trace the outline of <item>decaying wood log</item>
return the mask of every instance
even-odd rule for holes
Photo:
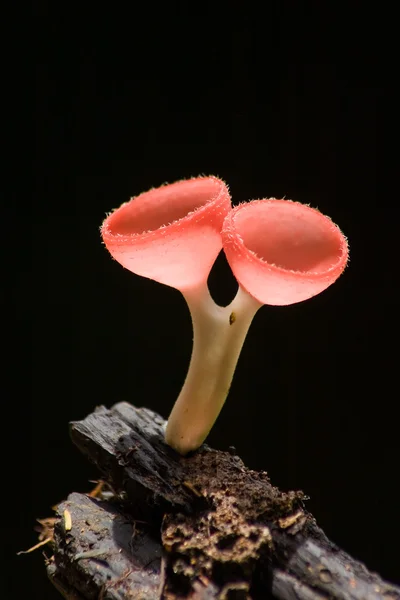
[[[53,583],[62,591],[67,598],[111,598],[121,600],[125,598],[141,598],[151,600],[159,600],[160,594],[162,548],[159,537],[150,527],[134,520],[116,502],[102,501],[83,494],[72,493],[67,500],[58,506],[57,513],[60,517],[56,525],[54,533],[55,554],[48,566],[48,574]],[[128,595],[133,588],[136,595]]]
[[[400,600],[400,588],[384,581],[330,542],[304,507],[304,498],[301,492],[284,493],[272,486],[266,473],[248,470],[236,453],[215,451],[206,446],[187,457],[181,457],[163,442],[164,421],[149,409],[138,409],[126,403],[119,403],[109,410],[102,406],[82,421],[71,423],[71,439],[97,467],[114,492],[111,498],[101,500],[74,493],[59,506],[54,538],[54,554],[47,567],[49,577],[66,598],[116,600],[130,599],[199,600],[265,599],[298,600]]]

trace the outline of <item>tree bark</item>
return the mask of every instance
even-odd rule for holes
[[[270,597],[282,600],[400,600],[400,588],[384,581],[330,542],[304,507],[303,492],[284,493],[272,486],[266,473],[248,470],[236,453],[215,451],[204,445],[190,456],[181,457],[164,443],[164,420],[149,409],[138,409],[126,403],[119,403],[109,410],[101,406],[82,421],[71,423],[71,438],[80,449],[97,467],[114,492],[98,500],[75,492],[58,507],[54,536],[54,554],[47,566],[48,576],[67,599],[123,600],[127,599],[160,600],[265,600]]]

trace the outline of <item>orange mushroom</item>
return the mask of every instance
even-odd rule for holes
[[[216,177],[199,177],[178,182],[145,192],[123,204],[106,218],[101,227],[101,233],[105,244],[111,255],[126,268],[134,273],[176,288],[182,291],[201,285],[206,281],[213,264],[222,247],[220,231],[225,217],[231,208],[231,201],[229,191],[225,183]]]
[[[303,301],[323,291],[339,277],[347,264],[348,250],[346,238],[331,220],[308,206],[286,200],[267,199],[244,203],[232,210],[227,185],[216,177],[200,177],[155,189],[142,194],[123,205],[107,217],[101,228],[104,243],[114,258],[131,271],[178,289],[182,292],[190,309],[193,326],[193,350],[186,379],[169,417],[165,432],[166,443],[183,455],[198,448],[206,438],[219,414],[228,394],[238,359],[249,327],[258,309],[264,304],[285,305]],[[227,307],[218,306],[211,297],[207,284],[208,275],[222,246],[239,285],[237,295]]]
[[[229,212],[224,222],[222,233],[224,251],[233,272],[240,285],[263,304],[276,305],[288,305],[308,299],[320,293],[328,287],[339,277],[346,265],[348,258],[348,248],[346,239],[338,227],[328,217],[306,205],[288,200],[266,199],[241,204]]]

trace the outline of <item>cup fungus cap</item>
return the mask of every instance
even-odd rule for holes
[[[228,213],[223,225],[222,233],[223,245],[229,264],[239,284],[259,302],[271,305],[288,305],[311,298],[329,287],[340,275],[346,266],[348,258],[348,247],[346,239],[340,230],[332,221],[317,210],[306,205],[288,200],[264,199],[241,204]]]
[[[102,224],[101,231],[104,243],[112,256],[127,269],[137,274],[176,288],[182,291],[198,286],[206,280],[213,264],[222,247],[221,230],[224,219],[231,209],[231,200],[227,185],[215,176],[184,180],[143,193],[124,204],[109,215]]]

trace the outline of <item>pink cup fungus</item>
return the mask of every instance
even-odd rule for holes
[[[132,272],[178,289],[182,291],[199,285],[207,278],[213,264],[222,247],[220,232],[224,218],[231,208],[230,194],[225,183],[216,177],[201,177],[182,181],[145,192],[119,207],[106,218],[101,227],[101,233],[105,244],[110,253],[119,263]]]
[[[328,217],[306,205],[287,200],[266,199],[241,204],[229,212],[224,222],[222,233],[224,250],[232,271],[240,285],[262,304],[277,305],[288,305],[308,299],[320,293],[332,284],[340,275],[346,266],[348,258],[348,248],[346,239],[340,230]]]
[[[193,350],[186,379],[169,417],[165,432],[165,442],[183,455],[198,448],[206,438],[221,410],[229,391],[238,359],[250,325],[258,309],[264,304],[286,305],[308,299],[324,290],[336,280],[346,266],[348,251],[346,239],[329,218],[305,205],[285,200],[262,200],[240,205],[232,210],[227,186],[216,177],[200,177],[151,190],[123,205],[106,218],[101,229],[105,245],[115,259],[131,271],[178,289],[187,301],[193,323]],[[209,273],[222,245],[239,286],[236,296],[227,307],[217,306],[209,292],[207,282]]]

